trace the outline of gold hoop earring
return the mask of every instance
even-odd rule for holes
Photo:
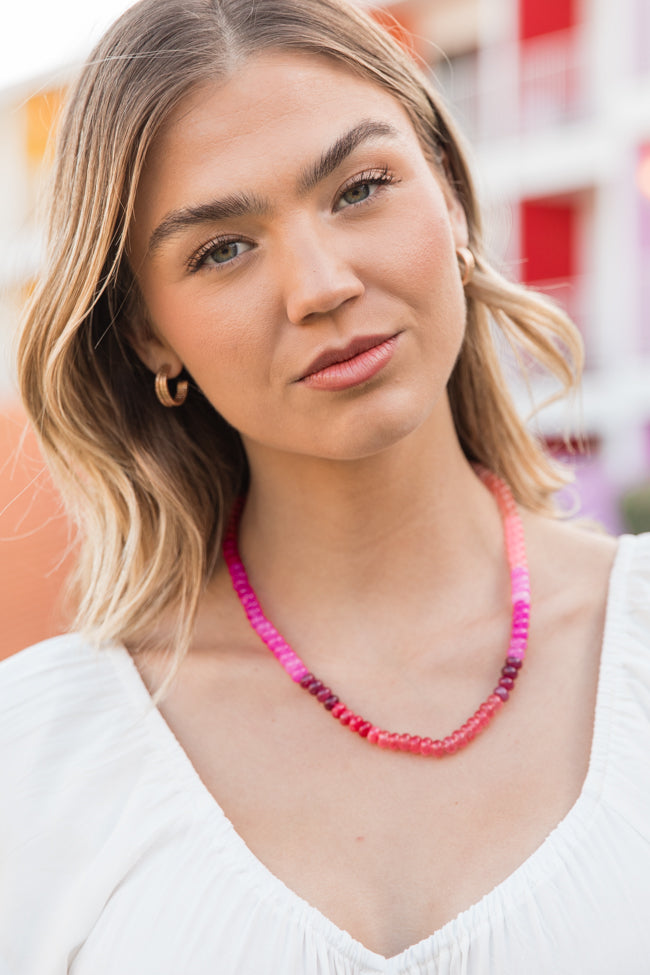
[[[160,368],[155,377],[155,389],[156,395],[161,404],[167,407],[176,407],[180,406],[185,402],[188,391],[188,380],[182,380],[177,383],[176,395],[172,396],[169,389],[168,382],[171,367],[166,364]]]
[[[464,287],[472,280],[476,265],[476,261],[471,249],[464,247],[456,248],[456,254],[459,265],[459,269],[461,274],[461,282]]]

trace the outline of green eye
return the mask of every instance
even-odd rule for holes
[[[228,242],[217,247],[210,251],[209,255],[205,255],[214,263],[225,263],[233,259],[238,256],[240,252],[241,242]]]
[[[353,204],[361,202],[370,196],[370,183],[361,183],[350,188],[342,195],[341,199],[346,203]]]

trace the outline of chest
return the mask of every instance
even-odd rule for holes
[[[439,760],[379,750],[343,727],[289,682],[274,664],[248,673],[245,695],[235,676],[213,682],[197,671],[180,684],[162,712],[203,780],[254,855],[292,890],[371,949],[389,957],[434,932],[511,874],[543,841],[575,802],[587,772],[596,688],[597,654],[593,667],[557,681],[552,667],[531,666],[510,700],[486,730],[466,750]],[[420,733],[440,721],[453,721],[453,707],[442,717],[426,704],[427,688],[418,688],[411,714],[402,706],[399,730]]]

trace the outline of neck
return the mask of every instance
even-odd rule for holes
[[[239,533],[241,556],[262,602],[272,606],[281,600],[284,614],[295,620],[299,615],[313,619],[329,612],[350,626],[353,617],[365,612],[377,620],[396,612],[415,621],[422,606],[455,624],[466,610],[469,589],[478,607],[503,601],[503,588],[508,583],[500,517],[493,498],[481,483],[461,451],[450,423],[449,437],[414,436],[377,455],[353,461],[320,461],[314,458],[269,456],[257,448],[251,451],[251,487]]]

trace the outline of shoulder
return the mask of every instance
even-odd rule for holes
[[[127,668],[132,666],[123,647],[97,647],[79,635],[72,634],[48,640],[26,649],[0,663],[0,790],[13,798],[13,809],[18,810],[22,798],[27,805],[35,793],[46,789],[51,798],[68,788],[70,797],[84,782],[79,770],[106,769],[114,755],[124,754],[124,739],[133,738],[133,728],[142,723],[143,708],[136,709],[127,678]],[[2,804],[5,813],[0,808],[0,825],[12,804]],[[102,786],[100,773],[96,785]]]
[[[84,711],[88,713],[87,701],[116,692],[120,685],[119,657],[127,652],[119,647],[99,647],[78,634],[67,634],[41,642],[23,650],[0,662],[0,750],[6,728],[10,727],[14,733],[20,728],[26,729],[29,724],[41,729],[49,723],[65,716],[70,724],[79,715],[81,703],[85,702]]]
[[[162,778],[163,763],[151,736],[152,706],[124,647],[97,647],[79,635],[66,635],[37,644],[0,663],[0,881],[0,970],[4,950],[18,952],[20,972],[66,971],[67,952],[79,941],[80,931],[91,925],[117,882],[123,877],[151,837],[152,827],[142,810],[156,807],[151,795]]]

